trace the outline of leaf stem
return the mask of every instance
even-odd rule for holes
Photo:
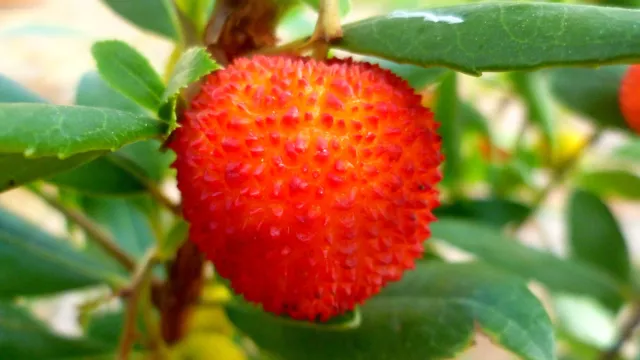
[[[137,321],[138,311],[140,299],[144,296],[144,292],[150,291],[152,268],[156,261],[156,248],[151,248],[145,254],[135,271],[132,282],[130,286],[130,293],[128,297],[123,329],[117,357],[118,360],[127,360],[132,349],[136,339]]]
[[[618,358],[618,354],[624,345],[632,336],[635,330],[640,323],[640,301],[637,301],[633,306],[630,318],[627,321],[622,327],[619,337],[615,344],[611,348],[607,350],[602,353],[599,359],[602,360],[613,360]]]
[[[101,229],[100,226],[81,212],[66,206],[56,197],[49,194],[33,186],[29,186],[28,189],[45,201],[49,205],[57,210],[70,220],[77,224],[81,228],[85,231],[91,240],[96,242],[105,252],[115,259],[129,271],[134,271],[136,262],[119,247],[111,235]]]

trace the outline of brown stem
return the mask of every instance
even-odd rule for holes
[[[96,242],[104,251],[115,259],[127,269],[131,271],[135,269],[136,265],[135,261],[119,247],[114,239],[97,224],[81,212],[66,206],[56,197],[42,191],[34,186],[28,188],[34,193],[41,198],[48,204],[63,214],[67,218],[75,223],[86,232],[90,239]]]
[[[617,359],[621,350],[624,345],[632,336],[635,330],[640,323],[640,302],[634,304],[630,317],[627,321],[623,326],[620,333],[619,337],[615,344],[609,349],[603,352],[600,357],[600,360],[612,360]]]
[[[204,256],[199,250],[194,243],[187,241],[178,251],[174,260],[169,266],[169,271],[168,280],[164,290],[161,307],[161,328],[164,341],[168,344],[174,344],[180,340],[184,335],[186,330],[186,321],[190,312],[192,305],[197,303],[199,297],[203,286],[204,276],[203,272],[205,260]]]
[[[151,271],[156,259],[156,252],[153,247],[144,256],[135,272],[130,288],[130,293],[127,300],[127,305],[125,315],[124,327],[118,351],[118,360],[127,360],[134,345],[137,337],[137,321],[139,305],[139,300],[144,296],[144,292],[150,290],[151,276]]]
[[[275,0],[221,0],[217,1],[204,33],[204,42],[212,55],[223,67],[237,57],[243,56],[265,47],[272,47],[277,43],[276,30],[280,4]]]

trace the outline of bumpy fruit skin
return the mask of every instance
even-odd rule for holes
[[[621,111],[627,123],[636,133],[640,134],[640,64],[636,64],[629,67],[629,68],[624,77],[621,85],[619,99]]]
[[[229,279],[231,286],[248,301],[261,304],[264,310],[298,319],[325,320],[349,310],[378,292],[388,282],[397,280],[423,253],[423,241],[430,237],[429,224],[435,219],[431,212],[439,203],[436,185],[441,179],[439,166],[443,160],[440,137],[431,111],[420,104],[421,98],[399,77],[372,64],[343,60],[320,62],[307,58],[257,56],[252,58],[239,58],[230,65],[206,78],[200,92],[194,99],[171,143],[177,155],[174,165],[183,201],[184,216],[190,224],[190,237],[211,260],[220,276]]]

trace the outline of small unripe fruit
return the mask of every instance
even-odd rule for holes
[[[345,312],[377,293],[389,282],[398,280],[423,254],[423,242],[430,236],[429,225],[434,219],[431,211],[439,204],[436,186],[441,179],[441,142],[432,113],[404,80],[375,65],[349,60],[317,61],[309,58],[258,56],[238,59],[226,68],[208,76],[170,143],[177,155],[175,164],[185,217],[190,223],[190,237],[213,263],[219,275],[228,279],[234,290],[250,302],[261,304],[264,310],[298,319],[325,320]]]
[[[619,95],[619,99],[621,111],[629,127],[639,134],[640,134],[640,63],[629,67],[622,81]]]

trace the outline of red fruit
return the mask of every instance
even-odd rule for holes
[[[377,293],[388,282],[398,280],[423,252],[423,242],[430,234],[428,226],[434,219],[431,210],[439,204],[436,184],[442,179],[438,168],[442,161],[440,138],[431,112],[420,104],[421,98],[399,77],[374,65],[346,60],[317,61],[307,58],[257,56],[250,59],[242,58],[207,77],[171,144],[178,156],[175,164],[185,217],[190,223],[190,237],[211,260],[220,276],[229,279],[233,289],[249,301],[261,304],[266,311],[286,314],[297,319],[326,319],[345,312]]]
[[[640,134],[640,64],[636,64],[629,67],[629,68],[623,79],[620,90],[620,94],[619,98],[621,111],[627,123],[636,133]]]

